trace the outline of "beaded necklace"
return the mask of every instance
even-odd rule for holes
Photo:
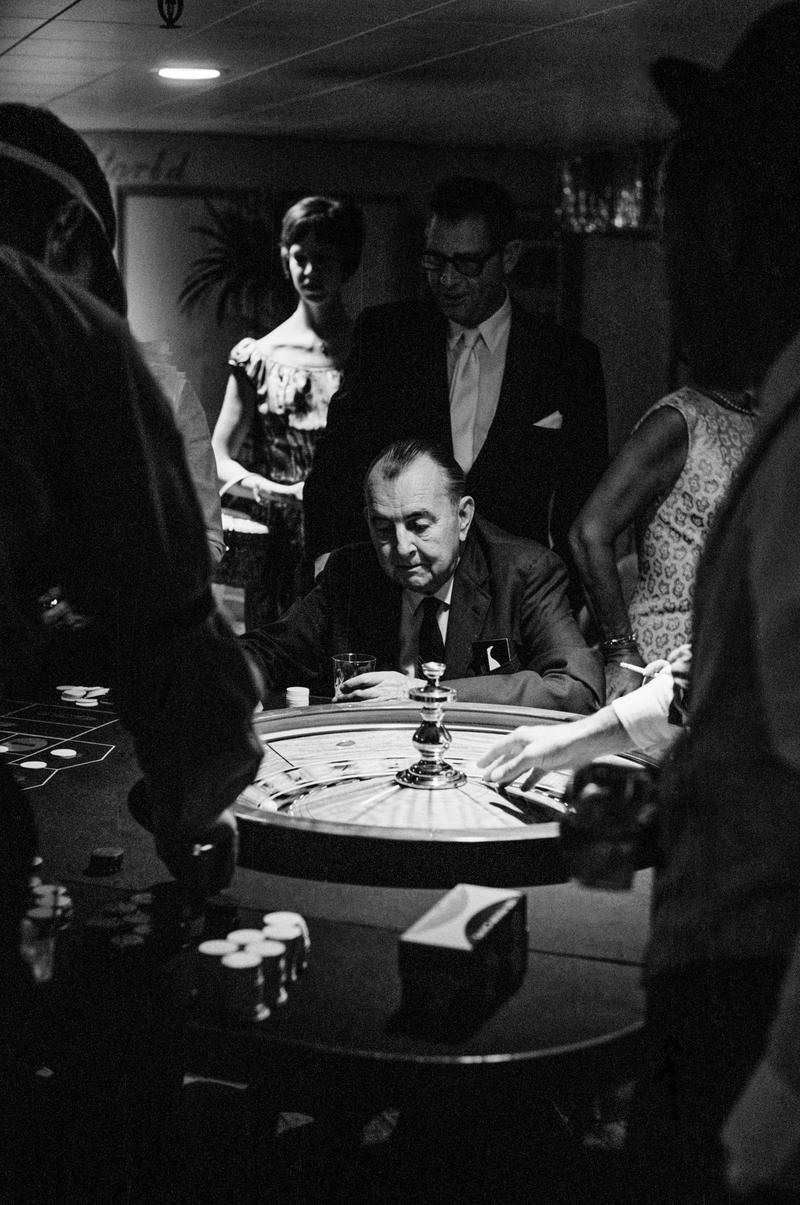
[[[703,386],[700,391],[725,408],[754,417],[752,405],[754,398],[752,392],[748,390],[738,392],[728,391],[719,391]],[[747,399],[748,405],[737,404],[732,398]]]

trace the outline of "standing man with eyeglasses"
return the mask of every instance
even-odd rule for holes
[[[492,181],[456,176],[437,185],[432,195],[421,262],[428,287],[423,301],[394,303],[366,310],[357,321],[353,352],[345,369],[342,386],[329,407],[328,424],[304,493],[307,548],[319,569],[332,548],[366,538],[358,484],[374,454],[393,440],[413,437],[431,440],[451,450],[467,476],[467,487],[483,514],[496,525],[554,548],[570,565],[565,533],[608,463],[604,380],[597,348],[586,340],[526,312],[509,297],[506,282],[520,254],[514,204],[504,188]]]

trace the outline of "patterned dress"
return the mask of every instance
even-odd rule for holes
[[[695,569],[711,523],[735,471],[746,451],[755,430],[755,416],[726,408],[688,385],[658,401],[639,421],[637,427],[651,414],[668,405],[679,412],[687,425],[688,453],[684,466],[670,493],[656,500],[638,537],[639,577],[630,602],[629,612],[633,633],[646,662],[666,655],[672,648],[690,641]]]
[[[243,391],[250,389],[256,393],[256,419],[240,454],[242,462],[251,470],[281,484],[294,484],[305,480],[311,469],[317,443],[326,424],[328,405],[340,382],[341,372],[332,366],[303,366],[281,361],[275,353],[262,353],[258,342],[244,341],[235,348],[229,362]],[[280,617],[303,591],[304,538],[302,502],[296,498],[276,496],[267,503],[250,510],[252,517],[266,523],[270,531],[270,555],[262,579],[245,588],[245,623],[248,628],[264,625]],[[252,373],[260,358],[258,385],[248,375],[246,365]]]

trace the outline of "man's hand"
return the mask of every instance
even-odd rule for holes
[[[60,630],[80,630],[92,623],[92,618],[74,610],[69,601],[63,598],[63,589],[57,586],[48,590],[38,600],[41,613],[42,622],[45,627]]]
[[[731,1189],[737,1194],[746,1195],[767,1184],[796,1191],[800,1182],[797,1157],[800,1146],[800,1097],[773,1069],[767,1060],[761,1060],[724,1124],[721,1136],[726,1156],[726,1176]]]
[[[202,827],[182,825],[170,830],[162,829],[156,833],[156,852],[179,883],[188,900],[199,909],[206,898],[227,886],[231,881],[236,865],[238,845],[236,820],[231,810],[224,810],[212,825]]]
[[[408,699],[410,689],[414,687],[424,687],[424,680],[408,677],[396,671],[375,671],[354,676],[344,681],[340,688],[340,702],[349,702],[404,701]]]

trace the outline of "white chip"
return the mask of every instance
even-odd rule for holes
[[[85,696],[87,692],[86,688],[82,687],[70,687],[64,689],[62,693],[65,697],[72,698],[81,698]]]
[[[88,698],[97,698],[106,695],[110,692],[110,688],[104,687],[90,687],[85,689],[85,696]]]
[[[39,760],[28,760],[20,763],[21,767],[28,769],[42,769],[47,768],[47,763]]]
[[[5,745],[0,745],[0,753],[6,753],[10,752],[9,746]]]
[[[77,756],[77,750],[66,747],[60,747],[51,750],[51,755],[58,758],[69,759]]]
[[[76,706],[85,707],[98,707],[98,701],[94,698],[74,698],[74,702]]]

